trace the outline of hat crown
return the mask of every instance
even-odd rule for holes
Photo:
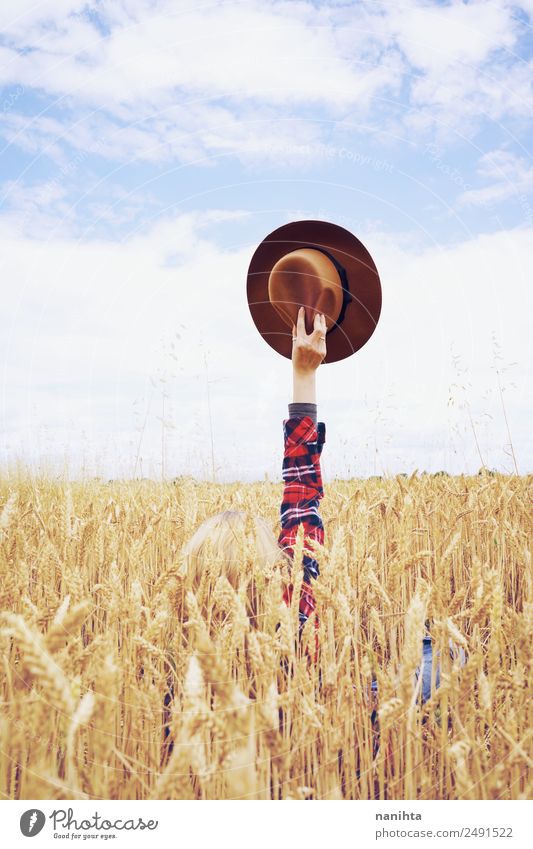
[[[342,307],[343,295],[342,282],[336,267],[330,258],[323,252],[310,248],[299,248],[286,253],[277,260],[270,273],[268,281],[268,293],[270,301],[284,322],[289,328],[297,323],[299,306],[304,306],[306,331],[312,333],[315,313],[324,313],[327,329],[334,326],[339,316]]]

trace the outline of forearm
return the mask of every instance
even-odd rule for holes
[[[312,403],[316,404],[316,370],[302,372],[293,367],[293,403],[301,402],[308,403]]]

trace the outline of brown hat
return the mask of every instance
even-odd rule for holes
[[[268,235],[257,248],[250,263],[247,278],[247,298],[253,321],[266,342],[277,352],[290,359],[292,355],[292,324],[296,325],[299,306],[304,306],[306,331],[312,333],[315,312],[325,314],[327,331],[327,354],[323,363],[336,362],[352,355],[366,343],[374,331],[380,315],[382,299],[379,275],[371,256],[362,243],[351,233],[338,225],[323,221],[305,220],[285,224]]]

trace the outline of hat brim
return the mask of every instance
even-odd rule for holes
[[[292,359],[292,333],[269,300],[268,283],[270,272],[277,261],[288,252],[304,247],[314,246],[329,251],[345,269],[352,300],[347,304],[343,320],[328,331],[326,338],[327,354],[323,362],[330,363],[347,358],[362,348],[373,334],[380,316],[382,300],[382,291],[377,269],[370,254],[363,244],[351,233],[339,225],[322,221],[305,220],[288,223],[276,229],[263,240],[254,253],[249,266],[247,278],[247,298],[251,315],[256,327],[269,346],[288,359]]]

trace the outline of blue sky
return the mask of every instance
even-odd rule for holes
[[[18,1],[0,9],[0,229],[3,303],[0,338],[2,433],[0,462],[107,476],[195,474],[220,480],[280,478],[282,430],[291,388],[290,363],[268,347],[254,329],[245,300],[246,271],[256,245],[282,222],[304,218],[333,220],[355,233],[373,254],[383,286],[383,311],[377,330],[364,348],[350,359],[318,370],[319,417],[328,427],[323,466],[326,477],[444,470],[473,473],[482,465],[523,473],[533,471],[531,367],[531,264],[533,239],[532,86],[533,2],[492,2],[226,2],[197,4],[164,0]]]

